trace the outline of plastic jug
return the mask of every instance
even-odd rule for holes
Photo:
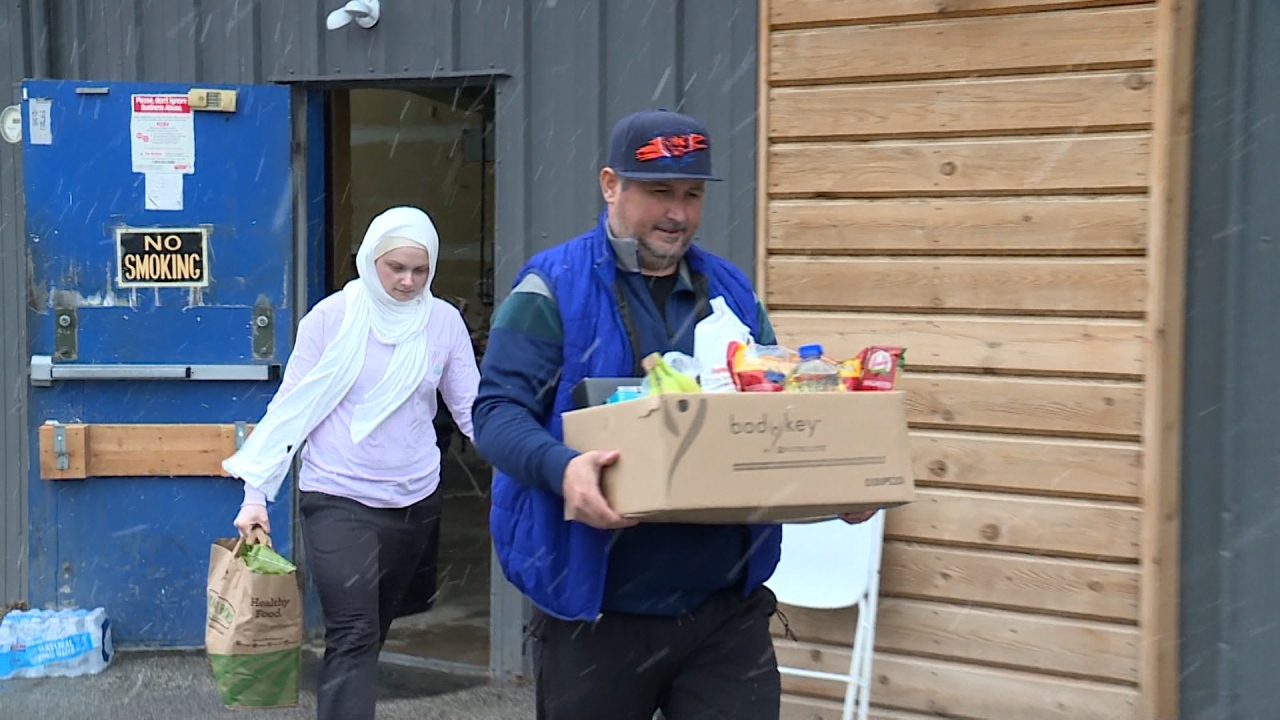
[[[694,356],[702,370],[699,380],[703,392],[734,392],[735,388],[727,364],[727,354],[730,343],[734,341],[749,345],[753,340],[750,328],[733,313],[721,295],[710,300],[711,314],[696,325],[694,331]]]

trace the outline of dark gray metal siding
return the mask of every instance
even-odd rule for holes
[[[700,235],[702,243],[750,273],[754,260],[757,4],[755,0],[383,0],[382,21],[370,31],[353,26],[326,32],[323,19],[343,0],[0,0],[0,43],[0,78],[14,84],[25,76],[75,79],[232,83],[327,81],[373,82],[395,78],[441,78],[501,72],[495,123],[497,163],[496,214],[497,289],[500,298],[528,254],[589,229],[601,205],[596,177],[609,130],[616,120],[637,108],[666,107],[692,113],[709,125],[716,172],[726,180],[709,188]],[[21,487],[25,425],[17,394],[24,393],[25,353],[21,282],[21,224],[15,212],[21,197],[13,149],[0,150],[0,205],[6,223],[0,231],[0,329],[6,414],[0,421],[0,448],[5,448],[6,491]],[[502,595],[495,604],[509,621],[494,634],[513,633],[508,647],[520,648],[520,627],[509,596]],[[6,493],[4,538],[25,529]]]
[[[367,31],[352,25],[332,33],[323,27],[326,13],[342,4],[336,0],[29,0],[33,27],[51,29],[42,60],[50,78],[228,83],[295,82],[319,78],[357,82],[394,77],[424,78],[505,72],[496,121],[499,174],[497,193],[498,288],[503,288],[528,253],[572,236],[593,222],[599,200],[596,174],[612,123],[634,109],[663,106],[692,113],[708,124],[716,152],[716,169],[726,181],[710,189],[701,235],[703,243],[749,271],[753,265],[756,86],[757,2],[742,0],[384,0],[380,24]]]
[[[1200,0],[1199,9],[1193,124],[1188,266],[1182,502],[1181,717],[1192,720],[1276,717],[1280,693],[1274,670],[1280,663],[1280,378],[1280,201],[1280,87],[1275,80],[1280,64],[1280,48],[1274,41],[1274,29],[1280,26],[1280,5],[1272,0]]]
[[[25,598],[26,474],[26,357],[25,348],[26,263],[22,240],[21,146],[0,142],[0,339],[0,424],[0,606]],[[15,3],[6,0],[0,7],[0,79],[11,80],[22,77],[27,61],[23,16]],[[7,81],[0,89],[0,108],[19,102],[19,88]]]
[[[702,243],[750,272],[754,259],[756,115],[756,3],[750,0],[563,0],[532,3],[497,3],[513,10],[493,13],[519,28],[491,62],[513,76],[501,85],[496,118],[498,170],[497,189],[498,288],[505,288],[527,254],[578,234],[594,221],[600,202],[597,175],[611,126],[634,109],[665,107],[694,114],[707,123],[712,138],[716,172],[726,179],[709,189],[700,236]],[[503,172],[504,163],[519,163],[519,170]],[[467,35],[464,23],[463,46],[478,46]]]

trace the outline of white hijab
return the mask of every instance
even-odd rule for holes
[[[223,470],[261,490],[272,501],[290,468],[294,454],[315,427],[333,411],[353,386],[363,366],[370,332],[380,342],[396,346],[384,376],[354,412],[350,430],[353,443],[359,443],[404,402],[425,378],[429,367],[426,329],[434,301],[430,288],[436,271],[439,241],[437,231],[425,211],[410,207],[395,207],[372,220],[355,259],[359,276],[344,287],[345,315],[335,340],[326,347],[317,363],[290,393],[274,403],[237,453],[223,462]],[[417,246],[429,253],[429,274],[424,292],[411,301],[396,301],[382,286],[375,267],[380,242],[384,252],[395,247]]]

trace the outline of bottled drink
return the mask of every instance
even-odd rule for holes
[[[81,609],[53,611],[44,610],[16,611],[6,614],[0,624],[0,680],[11,676],[28,678],[89,675],[99,673],[108,666],[114,654],[109,621],[102,607],[90,611]]]
[[[823,347],[817,344],[810,344],[799,347],[799,361],[787,380],[786,389],[792,392],[840,392],[844,390],[839,374],[838,365],[823,358]]]

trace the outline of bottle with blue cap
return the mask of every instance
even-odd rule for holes
[[[786,383],[786,390],[792,392],[842,392],[844,388],[840,378],[838,365],[823,357],[823,347],[819,344],[807,344],[798,348],[799,360]]]

